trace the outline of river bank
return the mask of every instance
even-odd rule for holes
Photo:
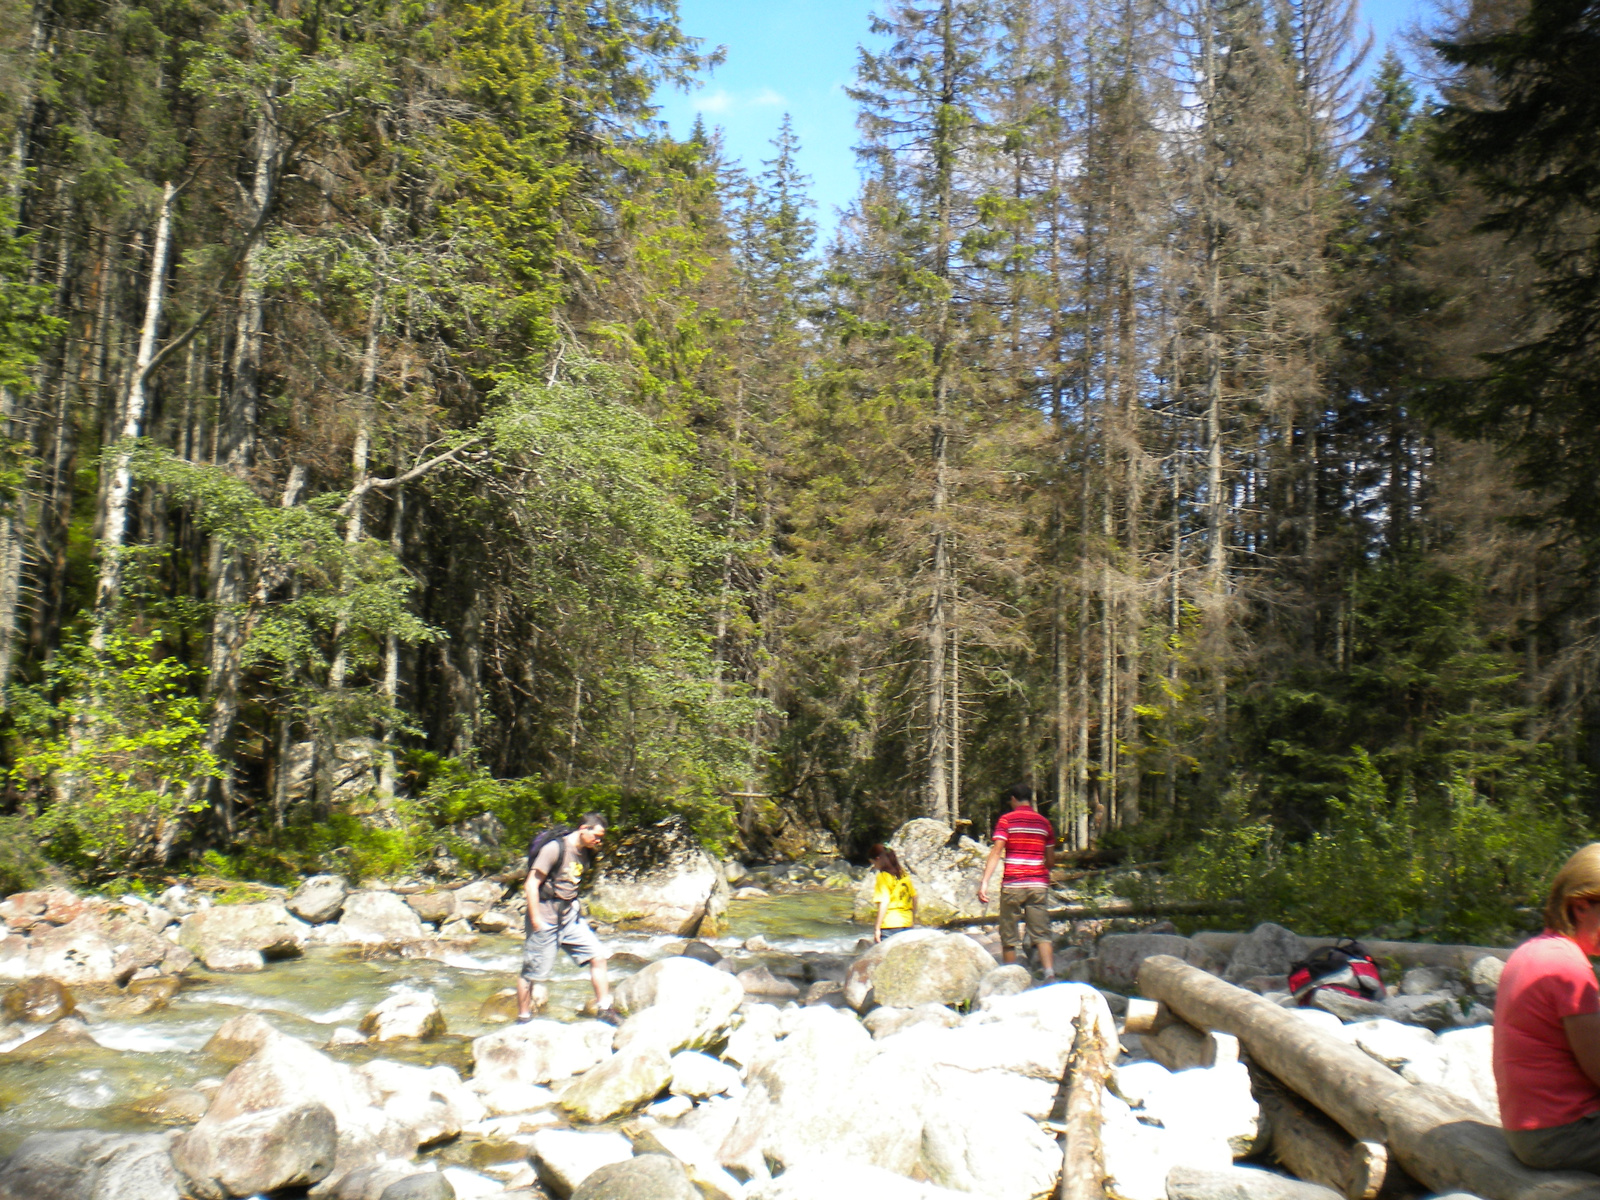
[[[1174,1062],[1162,1031],[1128,1032],[1122,1020],[1145,960],[1168,955],[1283,1004],[1287,969],[1308,943],[1281,927],[1183,937],[1170,927],[1094,920],[1057,924],[1057,960],[1068,981],[1042,986],[1021,967],[1000,967],[993,930],[916,931],[875,947],[862,941],[861,873],[842,863],[716,869],[728,898],[701,906],[693,944],[683,937],[681,902],[661,921],[671,931],[607,928],[622,1028],[586,1019],[587,981],[562,957],[547,1014],[527,1025],[510,1025],[521,928],[514,892],[490,879],[447,890],[403,881],[386,890],[315,877],[290,893],[180,894],[79,905],[63,895],[8,897],[0,911],[11,925],[10,970],[39,963],[35,947],[106,936],[110,950],[69,962],[86,977],[55,994],[31,976],[11,988],[0,1067],[0,1197],[99,1196],[107,1200],[306,1194],[354,1200],[417,1200],[436,1196],[755,1200],[833,1200],[852,1195],[1030,1200],[1053,1191],[1063,1166],[1059,1134],[1076,1039],[1094,1029],[1111,1052],[1101,1109],[1105,1195],[1117,1200],[1169,1200],[1173,1170],[1213,1171],[1272,1154],[1249,1074],[1238,1061]],[[1393,998],[1294,1011],[1411,1082],[1441,1087],[1496,1121],[1486,1025],[1497,978],[1495,951],[1403,948],[1387,964]],[[962,901],[961,848],[945,832],[906,854],[922,888]],[[184,954],[132,967],[113,935],[137,921],[153,939]]]

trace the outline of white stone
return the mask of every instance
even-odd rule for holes
[[[1343,1027],[1342,1035],[1373,1058],[1394,1070],[1400,1070],[1411,1061],[1437,1057],[1434,1034],[1426,1029],[1381,1018],[1353,1023]]]
[[[659,1121],[675,1121],[691,1112],[695,1102],[686,1095],[675,1093],[647,1106],[644,1111],[652,1118]]]
[[[1472,990],[1479,996],[1491,1000],[1496,996],[1500,978],[1503,972],[1505,964],[1503,960],[1493,955],[1485,955],[1474,960],[1469,968],[1468,979]]]
[[[883,1169],[833,1156],[821,1156],[794,1167],[776,1178],[755,1183],[746,1190],[746,1200],[971,1200],[966,1194],[916,1181]]]
[[[422,940],[425,931],[415,911],[398,896],[390,892],[369,890],[350,893],[345,899],[338,924],[340,940],[346,944],[389,944]]]
[[[1493,1072],[1493,1026],[1479,1026],[1463,1029],[1446,1031],[1438,1036],[1437,1045],[1443,1060],[1443,1068],[1438,1084],[1445,1089],[1477,1105],[1495,1125],[1501,1124],[1497,1089]]]
[[[739,1074],[735,1069],[707,1055],[692,1051],[685,1051],[674,1055],[671,1060],[672,1074],[669,1090],[674,1094],[700,1099],[727,1093],[740,1085]]]
[[[376,1042],[425,1039],[445,1033],[445,1021],[438,1000],[432,992],[403,990],[385,999],[366,1014],[359,1026],[360,1032]]]
[[[535,1020],[522,1024],[515,1024],[474,1040],[472,1044],[474,1075],[482,1089],[492,1089],[511,1084],[546,1083],[567,1078],[595,1066],[611,1053],[614,1033],[613,1027],[597,1021],[567,1023],[550,1020]]]
[[[964,1101],[957,1097],[943,1096],[925,1105],[921,1169],[930,1182],[950,1189],[1008,1200],[1012,1197],[1032,1197],[1050,1194],[1061,1169],[1062,1153],[1055,1139],[1043,1133],[1035,1120],[1014,1111]]]
[[[569,1196],[586,1177],[599,1167],[631,1158],[633,1154],[631,1143],[622,1134],[610,1132],[585,1132],[553,1129],[538,1131],[532,1138],[532,1153],[539,1176],[558,1196]]]
[[[1343,1037],[1344,1022],[1332,1013],[1316,1008],[1296,1006],[1287,1010],[1298,1015],[1302,1020],[1335,1036]]]
[[[457,1200],[481,1200],[486,1197],[499,1196],[505,1191],[505,1186],[499,1181],[484,1175],[458,1167],[448,1166],[439,1171],[450,1184]]]
[[[621,982],[613,989],[616,1005],[628,1018],[616,1032],[615,1045],[618,1051],[637,1040],[652,1043],[668,1054],[684,1049],[699,1049],[717,1040],[729,1028],[745,994],[739,982],[726,973],[690,958],[674,956],[653,963]]]

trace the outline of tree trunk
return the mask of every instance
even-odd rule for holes
[[[1105,1167],[1101,1136],[1101,1093],[1109,1073],[1108,1055],[1103,1040],[1091,1021],[1086,1018],[1079,1022],[1075,1036],[1067,1101],[1060,1200],[1104,1200]]]
[[[1600,1197],[1600,1178],[1580,1172],[1535,1171],[1522,1165],[1511,1154],[1501,1130],[1489,1124],[1480,1109],[1435,1087],[1412,1085],[1356,1048],[1314,1027],[1267,1000],[1226,983],[1169,955],[1146,959],[1139,972],[1140,991],[1163,1002],[1192,1025],[1234,1033],[1256,1063],[1328,1115],[1357,1140],[1387,1143],[1391,1155],[1409,1174],[1435,1192],[1467,1191],[1486,1200],[1594,1200]]]
[[[176,189],[170,181],[164,184],[152,246],[145,310],[138,349],[122,410],[122,425],[112,455],[103,515],[102,557],[95,602],[96,622],[90,643],[97,649],[103,648],[121,585],[131,484],[131,463],[135,440],[141,436],[147,415],[149,377],[164,307],[167,264],[171,245],[171,218]]]

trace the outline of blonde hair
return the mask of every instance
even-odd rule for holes
[[[1562,867],[1553,881],[1544,912],[1546,926],[1555,932],[1571,935],[1575,930],[1570,908],[1571,901],[1585,899],[1600,899],[1600,843],[1592,843],[1576,851]]]

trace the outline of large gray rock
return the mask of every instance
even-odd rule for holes
[[[845,1003],[859,1012],[877,1002],[873,994],[873,979],[877,970],[895,947],[921,941],[934,940],[945,936],[942,931],[921,926],[891,939],[873,944],[851,962],[846,971],[843,989]]]
[[[736,1122],[718,1149],[719,1162],[734,1174],[758,1179],[821,1155],[835,1154],[908,1176],[919,1167],[923,1124],[920,1099],[926,1088],[926,1070],[907,1057],[876,1054],[872,1040],[858,1021],[843,1011],[819,1006],[785,1012],[790,1033],[748,1070],[747,1091]]]
[[[1031,1197],[1052,1195],[1061,1171],[1062,1151],[1055,1139],[1044,1133],[1034,1119],[1020,1112],[992,1104],[975,1103],[958,1087],[925,1101],[921,1172],[930,1182],[957,1191],[996,1197]]]
[[[888,952],[872,974],[873,998],[877,1003],[894,1007],[912,1008],[927,1004],[966,1004],[973,1000],[984,977],[996,967],[995,959],[974,940],[964,934],[954,933],[932,939],[905,941],[898,937],[892,940]]]
[[[1292,964],[1306,957],[1306,948],[1302,938],[1280,925],[1268,922],[1256,926],[1234,949],[1224,974],[1224,979],[1237,984],[1261,976],[1286,976]]]
[[[0,1169],[0,1200],[179,1200],[179,1179],[169,1155],[169,1136],[165,1134],[124,1134],[79,1130],[34,1134],[26,1138]]]
[[[1235,1167],[1222,1170],[1204,1170],[1175,1166],[1168,1171],[1166,1187],[1167,1200],[1339,1200],[1341,1194],[1331,1189],[1257,1168]]]
[[[8,989],[0,1001],[0,1012],[7,1023],[51,1024],[76,1012],[76,1003],[71,991],[55,979],[37,977],[24,980]]]
[[[397,1180],[385,1187],[377,1200],[457,1200],[457,1193],[447,1177],[435,1170],[413,1174]]]
[[[405,990],[387,997],[365,1015],[359,1025],[359,1031],[373,1041],[422,1040],[445,1033],[446,1025],[438,1000],[432,992]]]
[[[206,969],[218,973],[256,973],[266,969],[266,957],[259,951],[249,947],[229,944],[207,946],[200,956]]]
[[[1390,1009],[1386,1002],[1373,1001],[1343,993],[1331,988],[1323,987],[1313,991],[1310,1006],[1332,1015],[1345,1022],[1362,1021],[1383,1018],[1404,1020],[1404,1016]]]
[[[337,875],[319,875],[307,878],[292,895],[286,905],[288,911],[308,923],[317,924],[333,920],[339,914],[349,890],[344,880]]]
[[[336,1181],[349,1171],[387,1159],[409,1159],[418,1147],[412,1130],[377,1106],[371,1086],[364,1076],[293,1038],[280,1036],[267,1038],[255,1055],[228,1073],[196,1131],[208,1124],[221,1124],[243,1114],[258,1113],[273,1108],[320,1104],[332,1111],[337,1125],[338,1147],[329,1181]]]
[[[505,891],[504,886],[492,879],[483,879],[463,886],[453,893],[455,902],[453,912],[456,917],[472,921],[478,920],[503,898]]]
[[[291,956],[299,953],[305,945],[309,926],[293,916],[281,902],[214,906],[196,911],[183,919],[178,936],[179,944],[203,960],[222,948],[236,948],[255,951],[268,958]]]
[[[1217,965],[1210,951],[1198,943],[1176,934],[1138,933],[1134,934],[1110,934],[1099,938],[1094,959],[1089,960],[1095,964],[1095,982],[1118,991],[1132,990],[1137,986],[1139,968],[1145,959],[1157,955],[1171,955],[1202,969],[1214,970]]]
[[[560,1096],[560,1105],[576,1120],[591,1123],[599,1123],[633,1110],[662,1092],[672,1080],[673,1070],[667,1055],[656,1045],[646,1043],[623,1049],[584,1074]]]
[[[991,995],[998,996],[1013,995],[1028,990],[1032,985],[1033,981],[1028,969],[1015,963],[997,967],[988,973],[979,984],[976,998],[980,1003]]]
[[[617,1009],[628,1018],[616,1033],[615,1045],[619,1050],[640,1041],[652,1042],[668,1054],[684,1049],[698,1049],[710,1044],[729,1028],[745,994],[743,986],[730,974],[684,956],[663,958],[620,982],[612,992]]]
[[[799,995],[799,987],[790,980],[776,977],[766,965],[758,965],[737,973],[735,977],[739,982],[747,995],[758,996],[775,1000],[796,999]]]
[[[204,1052],[232,1064],[241,1063],[252,1057],[267,1043],[284,1036],[258,1013],[247,1012],[224,1022],[203,1047]]]
[[[685,1051],[674,1055],[671,1060],[672,1072],[670,1090],[673,1094],[686,1096],[699,1100],[736,1090],[742,1082],[736,1069],[707,1055],[692,1051]]]
[[[549,1020],[538,1020],[511,1026],[476,1039],[471,1043],[475,1077],[483,1091],[515,1084],[541,1084],[565,1079],[594,1067],[612,1053],[615,1029],[599,1021],[568,1023]]]
[[[986,906],[979,902],[976,894],[987,853],[984,846],[967,837],[953,838],[953,827],[932,819],[918,818],[900,827],[889,842],[917,890],[918,920],[932,926],[957,917],[985,915]],[[855,893],[854,913],[856,921],[871,924],[877,910],[872,894],[876,873],[868,871]],[[896,941],[908,935],[897,935]]]
[[[597,1168],[574,1191],[572,1200],[700,1200],[700,1194],[683,1166],[674,1158],[663,1154],[645,1153],[633,1158]]]
[[[1473,961],[1468,969],[1468,982],[1473,992],[1478,996],[1492,1002],[1496,995],[1500,979],[1505,965],[1504,961],[1494,955],[1485,955]]]
[[[312,1102],[242,1113],[225,1120],[204,1119],[173,1143],[172,1161],[187,1178],[193,1192],[206,1200],[223,1200],[318,1183],[332,1172],[337,1151],[338,1129],[333,1113],[321,1103]]]
[[[953,1028],[961,1023],[961,1016],[943,1004],[930,1004],[911,1009],[880,1006],[871,1010],[863,1019],[863,1023],[875,1039],[885,1039],[920,1026],[929,1025],[939,1028]]]
[[[399,896],[387,891],[356,891],[346,897],[338,924],[339,940],[346,943],[363,944],[393,944],[421,940],[425,935],[419,916]]]
[[[1497,1126],[1501,1120],[1497,1088],[1493,1070],[1493,1026],[1485,1026],[1446,1031],[1437,1036],[1436,1046],[1444,1062],[1437,1085],[1476,1105]]]
[[[430,1146],[458,1135],[468,1126],[483,1119],[488,1112],[484,1100],[467,1088],[453,1069],[443,1065],[429,1067],[378,1059],[356,1068],[356,1074],[365,1080],[374,1102],[390,1118],[406,1128],[409,1139],[421,1147]]]
[[[1437,1031],[1447,1029],[1456,1024],[1460,1014],[1460,1009],[1453,996],[1443,994],[1389,996],[1382,1004],[1387,1016],[1404,1023],[1418,1025]]]
[[[700,846],[681,817],[671,817],[653,825],[621,835],[606,847],[587,900],[590,914],[624,929],[666,933],[684,936],[709,936],[719,932],[731,889],[717,861]]]
[[[616,1132],[584,1132],[568,1130],[546,1129],[535,1133],[531,1140],[533,1162],[541,1182],[558,1197],[569,1197],[588,1176],[603,1166],[628,1160],[633,1156],[633,1149],[627,1138]]]
[[[114,908],[84,906],[74,918],[60,925],[35,924],[30,937],[7,937],[4,953],[0,953],[0,978],[50,977],[69,987],[123,985],[139,970],[159,965],[178,948],[144,922]],[[72,910],[62,905],[59,915]]]

